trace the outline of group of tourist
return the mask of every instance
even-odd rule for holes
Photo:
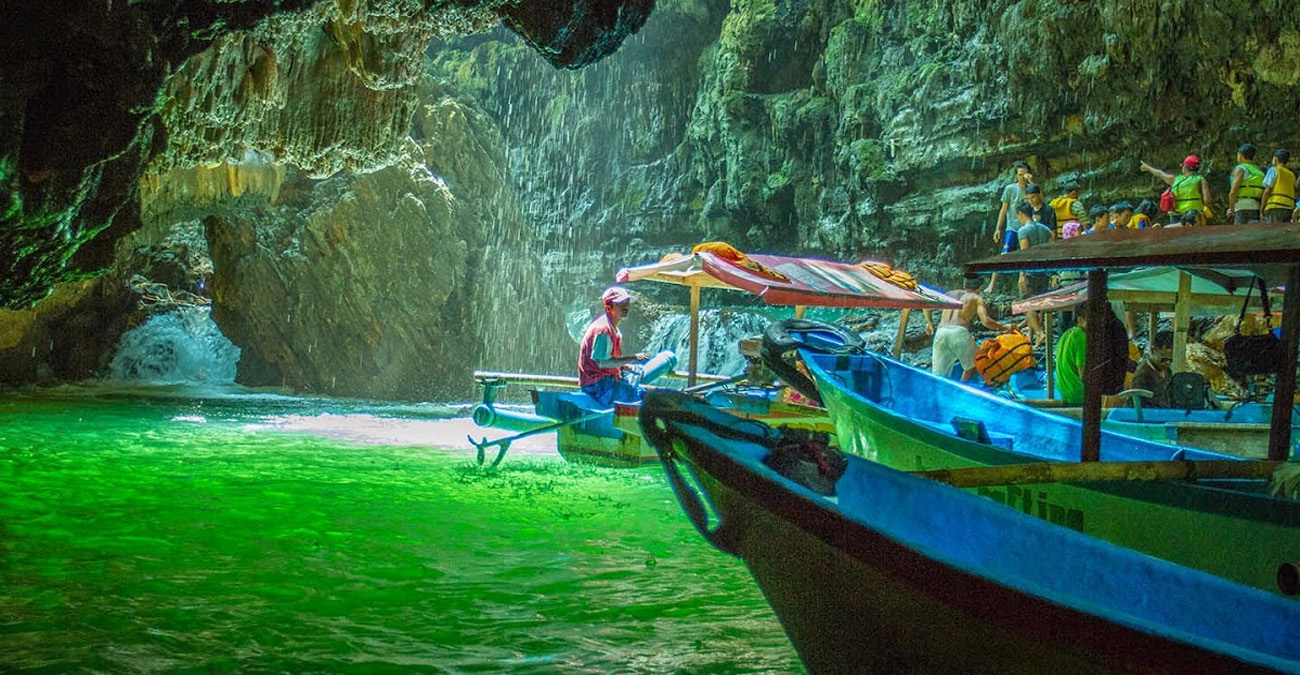
[[[1160,179],[1169,186],[1159,200],[1143,199],[1135,205],[1127,200],[1085,208],[1079,197],[1080,187],[1077,181],[1067,179],[1061,186],[1061,195],[1047,202],[1040,186],[1034,182],[1031,167],[1024,161],[1014,163],[1015,180],[1002,190],[994,237],[1004,253],[1040,244],[1042,228],[1033,227],[1028,232],[1028,242],[1020,233],[1029,224],[1043,225],[1053,238],[1068,238],[1104,230],[1162,227],[1203,226],[1215,220],[1209,183],[1200,173],[1201,161],[1197,155],[1189,155],[1184,159],[1177,175],[1141,161],[1138,168]],[[1231,173],[1225,216],[1234,224],[1257,222],[1279,223],[1300,220],[1297,196],[1300,192],[1300,180],[1288,166],[1291,153],[1282,147],[1275,150],[1267,170],[1256,164],[1257,147],[1247,142],[1238,148],[1235,165]],[[1032,278],[1021,282],[1022,292],[1036,283]],[[990,289],[996,289],[997,274],[990,281]]]
[[[1066,239],[1105,230],[1203,226],[1215,220],[1209,183],[1201,173],[1201,160],[1196,154],[1185,157],[1177,175],[1141,161],[1138,169],[1161,179],[1168,187],[1158,200],[1144,199],[1135,204],[1128,200],[1085,208],[1079,197],[1080,187],[1076,180],[1064,180],[1058,197],[1046,202],[1041,187],[1034,182],[1031,167],[1024,161],[1014,163],[1015,181],[1002,188],[994,238],[1004,253],[1034,247],[1055,239]],[[1300,192],[1300,180],[1289,167],[1290,152],[1282,148],[1276,149],[1266,170],[1255,163],[1258,150],[1251,142],[1239,146],[1230,179],[1225,216],[1231,224],[1292,222],[1300,219],[1297,197]],[[1021,274],[1018,281],[1022,298],[1044,293],[1049,287],[1047,274]],[[1058,389],[1067,400],[1080,384],[1068,364],[1057,370]],[[1026,312],[1026,331],[1036,347],[1046,339],[1036,312]],[[935,334],[935,373],[952,366],[953,359]],[[1070,353],[1082,349],[1063,337],[1058,347]],[[971,287],[952,292],[954,297],[967,298]],[[988,282],[989,291],[996,290],[998,276],[995,272]],[[956,316],[942,323],[967,324]],[[1128,331],[1130,339],[1132,317],[1127,317]],[[1153,353],[1161,349],[1153,344]]]

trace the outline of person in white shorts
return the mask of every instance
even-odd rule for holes
[[[976,345],[969,331],[970,322],[977,318],[984,327],[1001,332],[1007,330],[1006,326],[992,319],[982,298],[979,294],[984,285],[983,278],[976,276],[967,276],[961,289],[949,291],[949,295],[962,303],[962,308],[957,310],[943,310],[937,331],[929,311],[925,312],[927,334],[933,335],[932,356],[932,373],[942,376],[948,376],[955,362],[960,362],[963,368],[961,379],[964,383],[974,374]]]

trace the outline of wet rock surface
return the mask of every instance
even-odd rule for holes
[[[373,170],[392,161],[409,128],[423,51],[432,36],[483,30],[501,20],[495,12],[508,12],[509,24],[535,41],[553,63],[563,66],[591,63],[611,51],[642,23],[652,4],[649,0],[577,3],[560,26],[548,14],[512,8],[526,3],[493,0],[456,2],[407,0],[340,1],[282,0],[275,3],[200,0],[140,3],[16,3],[8,9],[2,30],[0,124],[0,252],[0,307],[27,307],[43,298],[55,284],[110,265],[117,241],[139,225],[136,185],[151,161],[165,168],[220,161],[253,150],[268,150],[276,159],[324,177],[340,169]]]

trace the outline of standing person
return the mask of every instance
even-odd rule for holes
[[[1266,222],[1273,223],[1289,222],[1296,205],[1297,188],[1295,174],[1286,166],[1289,160],[1289,150],[1279,148],[1275,150],[1271,166],[1263,179],[1264,188],[1261,197]]]
[[[1029,203],[1024,203],[1018,208],[1016,216],[1022,227],[1017,231],[1021,250],[1048,243],[1052,238],[1052,232],[1047,225],[1031,218],[1033,210]],[[1045,273],[1022,273],[1018,279],[1022,300],[1047,292],[1049,285],[1050,276]],[[1035,348],[1047,340],[1038,312],[1030,310],[1026,314],[1030,333],[1029,337]]]
[[[1057,227],[1055,211],[1045,203],[1045,199],[1040,186],[1030,183],[1025,190],[1025,202],[1029,204],[1032,209],[1031,213],[1032,219],[1042,224],[1048,228],[1049,233],[1052,237],[1056,237]]]
[[[579,383],[582,390],[603,407],[610,407],[616,402],[634,403],[641,400],[642,392],[621,378],[623,369],[632,364],[648,360],[649,356],[641,352],[629,357],[622,356],[621,343],[622,337],[618,324],[629,314],[631,297],[627,290],[618,286],[611,286],[602,293],[604,313],[590,322],[585,329],[580,345],[578,360]]]
[[[1084,304],[1075,308],[1075,325],[1063,333],[1056,349],[1054,379],[1056,393],[1065,405],[1081,405],[1083,398],[1083,371],[1086,358],[1086,335],[1088,320],[1088,305]]]
[[[1265,174],[1253,161],[1257,151],[1256,147],[1250,143],[1244,143],[1237,151],[1237,164],[1232,173],[1226,216],[1236,225],[1260,220],[1261,200],[1264,189]]]
[[[1008,217],[1013,217],[1014,210],[1025,197],[1026,186],[1033,180],[1029,165],[1023,161],[1018,161],[1012,166],[1015,173],[1015,181],[1005,186],[1001,194],[1000,207],[995,230],[995,243],[1001,244],[1001,253],[1007,253],[1018,249],[1018,244],[1014,239],[1014,228],[1007,228]],[[995,271],[991,276],[987,287],[991,292],[996,290],[998,275]]]
[[[1207,182],[1198,173],[1201,161],[1197,155],[1189,155],[1183,161],[1180,175],[1176,176],[1163,170],[1153,167],[1144,161],[1139,164],[1141,169],[1159,178],[1169,185],[1175,201],[1174,213],[1180,215],[1192,209],[1208,214],[1208,207],[1211,201],[1210,189]],[[1171,222],[1177,218],[1171,218]]]
[[[1085,303],[1076,307],[1076,325],[1065,332],[1057,346],[1054,380],[1057,394],[1066,405],[1080,405],[1083,400],[1084,377],[1087,346],[1087,340],[1096,338],[1105,341],[1101,363],[1090,365],[1091,370],[1099,371],[1099,384],[1103,395],[1115,394],[1121,391],[1129,374],[1129,366],[1134,364],[1130,359],[1130,344],[1125,334],[1124,328],[1107,305],[1104,310],[1108,316],[1092,318]]]
[[[963,288],[949,291],[948,295],[962,303],[961,309],[942,311],[940,324],[936,330],[930,311],[924,312],[927,334],[933,335],[932,358],[932,373],[942,376],[948,376],[955,362],[960,362],[964,369],[960,381],[965,382],[974,374],[976,345],[969,331],[970,322],[977,318],[984,327],[1001,332],[1007,330],[1006,326],[992,319],[982,298],[979,294],[984,285],[981,276],[966,276],[963,282]]]
[[[1080,187],[1076,181],[1070,180],[1065,183],[1063,187],[1064,194],[1050,201],[1049,205],[1054,212],[1056,225],[1055,237],[1059,239],[1064,238],[1063,234],[1065,225],[1073,221],[1081,224],[1087,221],[1088,213],[1085,207],[1079,199],[1079,193]]]

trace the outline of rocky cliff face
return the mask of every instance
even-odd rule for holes
[[[565,318],[582,313],[617,268],[719,238],[743,249],[886,258],[932,280],[951,281],[961,261],[989,253],[999,191],[1013,161],[1027,159],[1050,194],[1066,176],[1081,180],[1086,203],[1154,197],[1162,187],[1135,169],[1140,158],[1172,169],[1186,153],[1200,154],[1220,204],[1238,143],[1300,147],[1300,129],[1289,123],[1300,109],[1300,15],[1269,3],[982,0],[937,5],[911,0],[661,0],[647,22],[649,2],[407,6],[394,0],[388,14],[334,2],[262,20],[245,32],[195,33],[183,46],[193,54],[163,88],[155,118],[139,112],[115,142],[92,153],[130,164],[130,177],[152,156],[139,202],[156,241],[172,224],[209,216],[217,319],[245,353],[240,379],[355,395],[424,396],[436,380],[463,381],[470,366],[562,371],[573,359]],[[99,237],[115,240],[102,214],[137,207],[118,190],[84,189],[86,175],[6,150],[10,202],[30,224],[39,192],[51,227],[5,240],[4,251],[18,251],[4,302],[29,300],[58,278],[106,259]],[[433,294],[413,303],[406,274],[420,274]],[[19,131],[4,148],[51,142],[52,126],[34,141]],[[636,289],[662,301],[682,302],[680,289]],[[25,84],[18,99],[33,106],[40,87]],[[513,30],[485,29],[500,15]],[[119,202],[90,208],[110,192]],[[549,62],[586,68],[557,71]]]
[[[6,12],[0,56],[0,121],[0,182],[4,207],[0,224],[0,307],[23,308],[43,298],[55,284],[109,266],[117,241],[139,225],[135,187],[150,160],[162,168],[217,162],[251,151],[266,151],[280,161],[322,176],[342,168],[365,170],[389,164],[408,129],[423,50],[431,36],[477,31],[503,20],[553,64],[565,67],[584,66],[613,51],[648,16],[653,0],[433,1],[411,0],[279,0],[274,3],[202,0],[181,1],[139,3],[18,3]]]
[[[78,349],[91,353],[78,367],[4,368],[0,381],[27,381],[39,374],[60,379],[83,378],[125,328],[143,318],[127,288],[133,247],[164,249],[205,212],[213,215],[214,254],[233,250],[220,238],[227,229],[246,237],[237,213],[274,216],[286,168],[299,177],[341,177],[333,191],[362,201],[371,188],[365,175],[393,167],[411,179],[391,196],[401,204],[376,206],[371,216],[393,216],[397,230],[417,219],[424,230],[413,235],[438,246],[409,252],[417,262],[426,253],[438,260],[431,283],[448,285],[426,294],[429,310],[412,320],[430,319],[436,336],[417,335],[406,342],[441,345],[463,339],[464,320],[444,316],[447,298],[462,292],[467,237],[443,236],[457,225],[446,214],[453,208],[432,177],[413,163],[424,150],[407,147],[429,38],[481,31],[503,21],[554,67],[582,67],[610,53],[647,19],[652,0],[425,2],[418,0],[260,3],[216,2],[121,4],[48,3],[6,15],[0,106],[0,172],[6,196],[0,229],[0,308],[0,319],[9,329],[0,361],[22,363],[22,353],[61,321],[63,301],[32,311],[24,309],[49,294],[57,283],[117,270],[102,280],[103,292],[76,297],[114,297],[79,309],[114,327],[98,336],[98,350],[50,342],[45,350]],[[360,359],[366,386],[344,372],[345,389],[322,387],[324,366],[295,354],[299,345],[258,344],[257,317],[242,311],[271,309],[233,290],[264,279],[226,275],[225,264],[214,285],[230,291],[231,305],[216,312],[234,332],[255,343],[245,353],[250,383],[278,381],[315,390],[394,396],[428,394],[431,384],[396,385],[392,353]],[[389,243],[382,228],[337,205],[318,208],[288,199],[297,208],[279,234],[292,238],[311,229],[305,221],[329,221],[336,232],[358,225],[377,243]],[[316,249],[331,273],[352,266],[399,271],[356,251],[363,237],[342,236],[336,250]],[[339,343],[367,349],[374,327],[386,314],[351,313]],[[279,247],[292,255],[278,275],[293,287],[297,248]],[[450,355],[429,366],[433,371],[459,359]],[[148,233],[125,241],[144,222]],[[269,341],[284,337],[275,331],[263,331]],[[372,299],[364,287],[353,298]]]

